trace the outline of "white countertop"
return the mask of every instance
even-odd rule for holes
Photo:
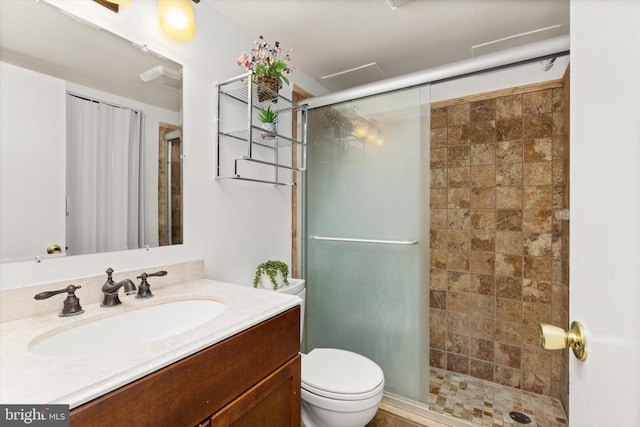
[[[68,404],[73,408],[173,363],[301,303],[298,297],[276,292],[203,279],[152,290],[155,297],[142,300],[120,294],[122,305],[114,308],[102,308],[99,303],[83,305],[85,313],[71,317],[59,317],[57,312],[44,314],[0,324],[0,402],[4,404],[44,404],[48,403]],[[105,353],[74,355],[72,348],[65,357],[44,356],[29,352],[29,344],[35,339],[52,330],[59,331],[108,316],[164,302],[198,298],[213,299],[224,303],[226,307],[220,315],[202,325],[175,336],[134,347]],[[137,328],[145,325],[131,325]]]

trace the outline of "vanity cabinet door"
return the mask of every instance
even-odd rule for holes
[[[301,356],[299,355],[254,386],[213,416],[210,420],[210,427],[253,427],[257,426],[266,427],[300,427],[300,412]]]

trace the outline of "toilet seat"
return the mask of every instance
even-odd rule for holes
[[[381,394],[384,387],[384,377],[381,368],[371,360],[359,354],[344,350],[323,348],[316,348],[302,358],[302,389],[318,396],[330,399],[348,401],[368,400]]]

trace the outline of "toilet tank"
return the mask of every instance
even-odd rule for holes
[[[279,292],[298,296],[302,300],[301,304],[300,321],[300,339],[302,344],[303,329],[304,325],[305,303],[306,290],[305,285],[305,279],[288,279],[289,285],[280,286],[275,292]]]

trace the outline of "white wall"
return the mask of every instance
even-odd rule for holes
[[[180,42],[169,39],[160,30],[157,17],[157,3],[153,1],[135,1],[122,7],[117,15],[91,1],[47,0],[52,4],[94,24],[113,32],[183,65],[184,85],[183,113],[184,139],[184,244],[176,246],[45,260],[38,264],[33,261],[0,265],[0,287],[8,288],[99,273],[110,266],[115,270],[160,264],[202,256],[205,261],[205,277],[250,284],[257,264],[268,259],[289,260],[291,256],[290,239],[291,222],[290,207],[290,189],[262,184],[215,180],[216,149],[215,144],[215,131],[216,101],[214,83],[242,73],[235,61],[241,52],[250,48],[256,36],[246,33],[234,24],[228,22],[207,2],[195,3],[196,31],[195,38],[187,42]],[[298,69],[291,77],[292,82],[311,92],[321,94],[322,88]]]
[[[65,81],[0,62],[0,157],[0,187],[3,202],[0,207],[0,259],[23,259],[28,255],[47,256],[46,248],[54,244],[65,247],[65,214],[66,114]],[[31,224],[28,228],[15,224]]]

